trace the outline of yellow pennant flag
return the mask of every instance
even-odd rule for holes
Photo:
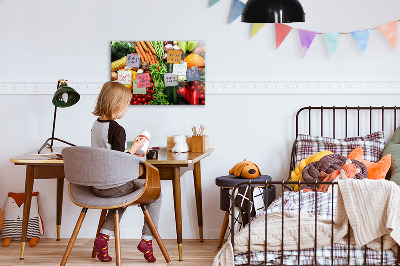
[[[253,38],[266,23],[252,23],[252,31],[251,38]]]

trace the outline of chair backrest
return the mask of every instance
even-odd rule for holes
[[[75,146],[62,149],[62,153],[64,164],[65,179],[72,183],[80,185],[101,187],[104,186],[117,186],[139,177],[139,163],[145,160],[140,157],[135,156],[123,152],[94,147]]]

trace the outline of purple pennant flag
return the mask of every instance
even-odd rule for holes
[[[304,58],[307,52],[315,37],[317,33],[318,32],[309,31],[300,29],[298,30],[299,32],[300,40],[302,48],[302,58]]]
[[[242,13],[243,9],[245,5],[244,3],[238,0],[233,0],[233,4],[231,14],[229,21],[229,23],[231,23],[239,17]]]

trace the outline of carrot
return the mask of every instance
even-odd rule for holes
[[[145,51],[148,52],[149,50],[144,41],[140,41],[140,43]]]
[[[149,58],[150,62],[151,65],[155,64],[154,58],[153,57],[151,53],[151,52],[147,54],[148,58]]]
[[[138,42],[134,42],[136,43],[136,47],[140,54],[143,58],[142,62],[145,61],[149,62],[150,63],[149,59],[148,59],[146,54],[143,50],[140,43]]]
[[[154,48],[150,42],[149,41],[145,41],[147,45],[150,49],[153,54],[156,55],[157,54]]]

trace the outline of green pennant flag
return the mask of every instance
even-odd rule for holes
[[[215,4],[221,0],[210,0],[209,8],[210,7],[211,7]]]

